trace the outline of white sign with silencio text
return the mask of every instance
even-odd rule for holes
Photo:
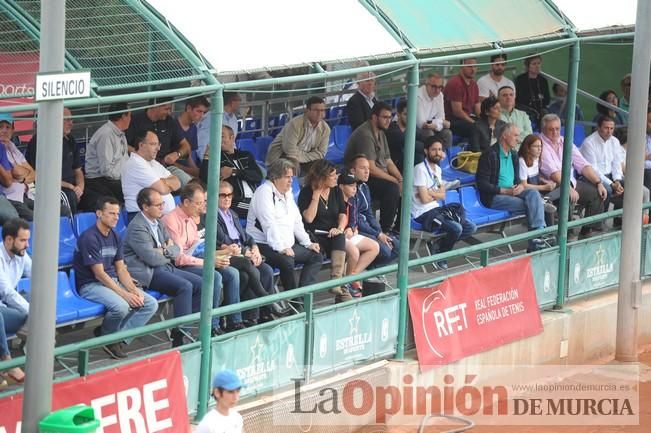
[[[89,97],[91,85],[90,81],[91,77],[90,71],[82,71],[80,72],[74,72],[55,74],[37,74],[36,80],[35,98],[37,102],[51,100],[58,100],[65,99]]]

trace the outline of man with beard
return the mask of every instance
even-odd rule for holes
[[[445,200],[445,187],[442,182],[440,162],[445,156],[442,143],[431,136],[425,143],[425,160],[414,167],[414,193],[412,197],[412,218],[423,226],[424,230],[431,232],[439,231],[445,234],[439,245],[439,253],[450,251],[458,240],[466,238],[476,231],[475,224],[465,219],[465,213],[460,204],[453,203],[441,206],[439,200]],[[442,269],[448,269],[447,260],[436,261],[436,266]],[[429,243],[430,253],[434,253]]]
[[[507,54],[497,54],[490,57],[491,65],[491,71],[477,80],[477,84],[479,89],[479,101],[482,101],[490,96],[498,97],[498,92],[500,88],[507,86],[515,89],[514,82],[504,76],[505,67],[507,58]]]
[[[5,361],[11,359],[6,337],[7,333],[14,334],[26,323],[29,307],[28,301],[16,291],[17,282],[23,277],[29,277],[31,273],[31,258],[26,253],[30,236],[29,224],[23,219],[16,218],[7,221],[3,226],[3,242],[0,253],[0,361]],[[20,383],[24,381],[24,373],[19,367],[8,369],[6,375],[13,380]],[[0,375],[0,388],[7,385],[6,381]]]
[[[380,200],[380,224],[383,232],[388,233],[392,228],[399,205],[403,179],[401,174],[391,157],[385,133],[391,121],[392,115],[391,107],[383,102],[378,102],[373,107],[370,118],[353,131],[348,141],[344,155],[344,164],[349,167],[355,155],[363,154],[367,156],[370,164],[370,173],[368,184],[372,195]]]
[[[473,58],[463,59],[459,74],[449,79],[444,88],[446,118],[450,121],[450,128],[454,134],[465,138],[469,138],[472,132],[472,127],[476,118],[480,113],[479,90],[474,78],[477,68],[476,63],[478,62]]]

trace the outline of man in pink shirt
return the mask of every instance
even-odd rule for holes
[[[572,143],[572,169],[570,183],[570,201],[572,205],[577,204],[585,206],[585,218],[605,211],[603,204],[607,196],[607,192],[598,175],[591,166],[584,158],[576,146]],[[542,176],[560,184],[561,180],[562,163],[564,139],[561,135],[561,120],[556,114],[547,114],[542,119],[542,132],[540,136],[543,146],[540,161],[540,172]],[[592,230],[600,230],[601,224],[596,223],[581,227],[581,237],[590,237]],[[575,178],[574,171],[579,174],[579,179]]]
[[[476,118],[480,114],[479,89],[477,84],[474,79],[477,69],[477,60],[472,58],[462,60],[459,74],[449,79],[443,91],[445,98],[445,111],[446,117],[450,122],[450,128],[455,135],[459,135],[465,138],[469,138],[472,132],[472,128]]]
[[[202,269],[204,261],[201,254],[196,254],[197,247],[203,245],[203,240],[200,236],[197,224],[205,206],[206,192],[199,183],[190,182],[181,191],[181,202],[174,210],[163,217],[162,221],[170,235],[173,242],[180,247],[181,251],[174,262],[176,266],[186,271],[202,276]],[[215,293],[220,292],[223,282],[224,292],[224,304],[229,305],[239,303],[239,272],[234,268],[230,266],[230,256],[217,252],[214,265],[216,269],[214,281],[214,287]],[[227,331],[234,331],[244,328],[240,312],[232,314],[228,318]],[[219,317],[215,316],[213,319],[212,336],[223,334],[219,324]],[[214,299],[219,299],[219,296],[214,296]],[[218,308],[218,304],[212,306]]]

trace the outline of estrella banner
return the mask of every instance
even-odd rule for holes
[[[243,333],[235,337],[216,341],[212,345],[212,374],[223,369],[230,369],[236,372],[246,386],[242,389],[242,396],[254,395],[259,392],[288,384],[294,379],[304,378],[304,354],[305,328],[304,317],[300,316],[295,319],[285,321],[279,324],[256,331]]]
[[[617,285],[619,280],[620,254],[621,234],[615,234],[609,237],[583,242],[570,246],[569,253],[568,292],[569,296],[574,296],[610,286]]]
[[[539,305],[548,305],[554,303],[557,297],[558,275],[558,248],[554,248],[549,251],[545,250],[536,254],[531,257],[531,264],[536,292],[537,298]]]
[[[53,387],[52,402],[53,411],[81,403],[93,407],[96,416],[100,421],[99,433],[190,433],[184,386],[181,370],[180,352],[174,351],[136,362],[65,382],[56,383]],[[0,432],[17,433],[21,432],[21,420],[23,397],[21,393],[0,400]]]
[[[314,317],[313,374],[318,374],[329,371],[333,371],[340,367],[349,366],[356,362],[372,359],[394,353],[396,345],[398,325],[398,308],[399,296],[395,295],[377,297],[370,299],[365,299],[349,305],[345,304],[315,312]]]
[[[449,278],[438,286],[430,288],[413,289],[409,291],[408,298],[419,363],[422,371],[438,365],[444,365],[474,354],[494,348],[510,342],[538,334],[543,330],[532,274],[530,256],[519,259],[460,274]]]

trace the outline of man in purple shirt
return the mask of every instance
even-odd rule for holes
[[[605,211],[603,204],[607,196],[607,192],[598,175],[591,166],[584,158],[576,146],[572,143],[572,169],[570,183],[570,201],[572,205],[578,204],[585,207],[585,218]],[[540,136],[543,146],[540,161],[540,172],[542,176],[560,184],[561,180],[562,162],[564,140],[560,133],[561,127],[560,118],[555,114],[547,114],[542,119],[542,132]],[[581,227],[581,237],[590,237],[592,230],[600,230],[601,222]],[[579,179],[575,178],[574,171],[579,175]]]

